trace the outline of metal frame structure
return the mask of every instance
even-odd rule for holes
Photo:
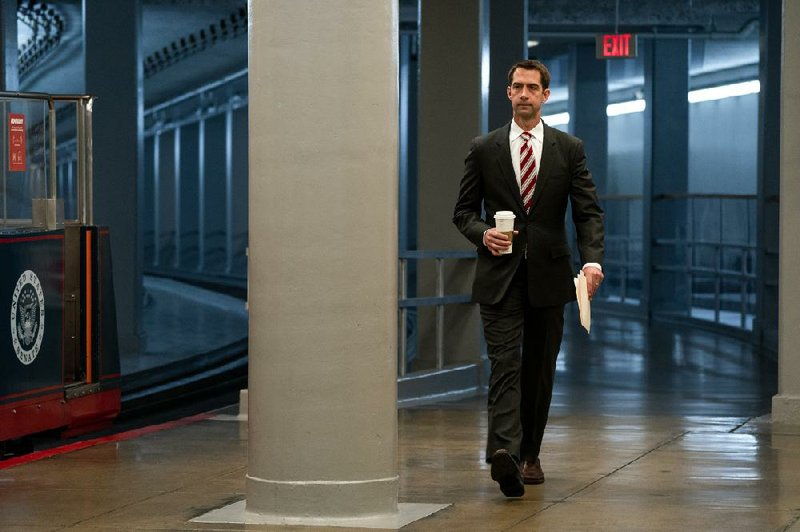
[[[58,178],[56,104],[58,102],[74,103],[76,107],[76,134],[77,176],[69,176],[73,179],[77,177],[78,188],[77,193],[78,208],[76,219],[53,220],[54,224],[60,224],[72,222],[84,225],[94,225],[92,191],[93,187],[91,138],[92,132],[92,114],[94,97],[90,95],[54,95],[43,93],[0,92],[0,102],[14,99],[40,101],[45,102],[48,107],[47,123],[48,131],[47,139],[49,159],[48,163],[48,183],[45,199],[55,202],[58,198]],[[2,217],[3,225],[22,226],[33,223],[33,219],[10,220],[7,215],[7,207],[4,200]]]
[[[632,251],[646,244],[655,247],[665,247],[684,251],[685,264],[652,263],[653,270],[687,275],[690,288],[684,306],[687,310],[685,317],[704,322],[709,322],[725,327],[735,327],[745,331],[751,330],[755,311],[756,277],[755,267],[756,241],[756,210],[757,196],[744,194],[681,194],[676,195],[658,195],[653,198],[654,202],[680,201],[686,205],[688,231],[685,238],[654,238],[644,241],[642,236],[630,234],[632,227],[627,218],[621,225],[627,232],[608,234],[606,240],[609,245],[604,266],[610,275],[620,279],[619,291],[615,294],[611,286],[606,286],[598,295],[598,301],[607,304],[621,304],[630,308],[641,305],[640,298],[630,298],[627,282],[633,270]],[[746,228],[745,240],[732,238],[725,230],[726,224],[725,211],[727,206],[743,203],[746,216],[742,222]],[[697,213],[700,202],[706,202],[717,207],[711,207],[716,223],[716,238],[704,238],[697,234]],[[738,325],[725,319],[726,313],[725,306],[726,292],[722,287],[727,283],[739,283]],[[623,212],[629,213],[640,208],[643,197],[639,195],[600,196],[603,203],[623,205]],[[713,291],[698,293],[695,288],[697,280],[704,280],[713,284]],[[710,265],[700,265],[700,255],[704,250],[710,250],[713,255]],[[725,257],[736,257],[740,266],[737,271],[726,267]],[[652,309],[654,316],[667,316],[657,308]],[[645,286],[643,276],[650,272],[640,271],[640,283]],[[709,305],[697,305],[702,297],[708,300]],[[711,311],[710,315],[703,315],[703,310]],[[615,256],[615,251],[620,251],[620,256]]]
[[[223,104],[204,105],[205,98],[215,90],[225,90],[229,84],[242,80],[246,75],[246,71],[241,71],[146,110],[145,117],[151,124],[145,132],[145,138],[152,141],[152,163],[153,189],[151,198],[145,198],[145,206],[150,205],[153,225],[152,245],[154,246],[152,264],[145,264],[146,271],[192,276],[199,275],[213,275],[217,277],[226,277],[238,283],[244,282],[244,276],[235,270],[234,265],[239,251],[236,246],[234,215],[234,112],[247,105],[247,98],[237,95],[230,97]],[[209,227],[204,199],[207,191],[206,152],[207,121],[220,116],[224,119],[224,155],[223,159],[224,177],[224,218],[222,230],[224,234],[222,271],[209,271],[206,254],[209,250],[206,238]],[[175,232],[172,244],[174,251],[173,260],[166,262],[162,254],[161,239],[164,221],[161,216],[160,207],[162,202],[161,191],[162,146],[161,135],[173,133],[172,166],[174,174],[174,191],[173,220]],[[197,198],[191,198],[182,196],[181,183],[187,176],[183,175],[181,165],[181,147],[182,131],[188,126],[197,126]],[[197,217],[197,264],[183,264],[181,254],[184,247],[181,210],[185,208],[195,210]],[[198,100],[196,107],[183,113],[178,112],[179,118],[173,117],[165,119],[161,117],[190,103],[194,99]]]
[[[470,304],[470,294],[445,295],[445,260],[475,260],[478,255],[474,252],[450,251],[406,251],[400,253],[399,260],[398,329],[398,376],[403,377],[407,374],[408,330],[407,325],[408,309],[433,306],[436,312],[435,333],[435,370],[442,370],[447,365],[444,342],[444,319],[446,306],[458,304]],[[436,269],[436,295],[432,297],[407,297],[408,291],[408,262],[420,260],[434,260]]]

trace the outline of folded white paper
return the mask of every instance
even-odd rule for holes
[[[581,325],[586,329],[587,333],[590,333],[591,321],[591,313],[590,302],[588,292],[587,280],[583,271],[580,271],[574,280],[576,291],[577,302],[579,307],[579,316]]]

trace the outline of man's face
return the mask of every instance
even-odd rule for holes
[[[527,121],[538,119],[540,115],[542,104],[546,102],[550,94],[550,89],[543,89],[541,83],[541,75],[539,71],[534,69],[529,69],[517,68],[513,73],[511,85],[507,89],[507,94],[512,106],[514,117]]]

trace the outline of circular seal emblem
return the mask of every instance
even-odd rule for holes
[[[31,364],[36,358],[40,350],[44,332],[45,318],[44,296],[41,284],[36,274],[30,270],[26,270],[18,279],[13,295],[10,318],[12,343],[18,359],[25,365]]]

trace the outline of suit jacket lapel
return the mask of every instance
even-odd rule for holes
[[[511,157],[509,140],[510,128],[510,121],[505,127],[499,130],[495,136],[495,147],[496,157],[500,170],[501,178],[509,188],[509,192],[515,200],[518,208],[520,212],[524,212],[524,206],[514,170]]]
[[[544,188],[547,183],[552,165],[552,160],[556,150],[555,143],[555,136],[549,131],[551,128],[543,123],[544,136],[543,140],[541,160],[538,162],[539,166],[539,171],[537,180],[532,199],[531,214],[534,211]]]

